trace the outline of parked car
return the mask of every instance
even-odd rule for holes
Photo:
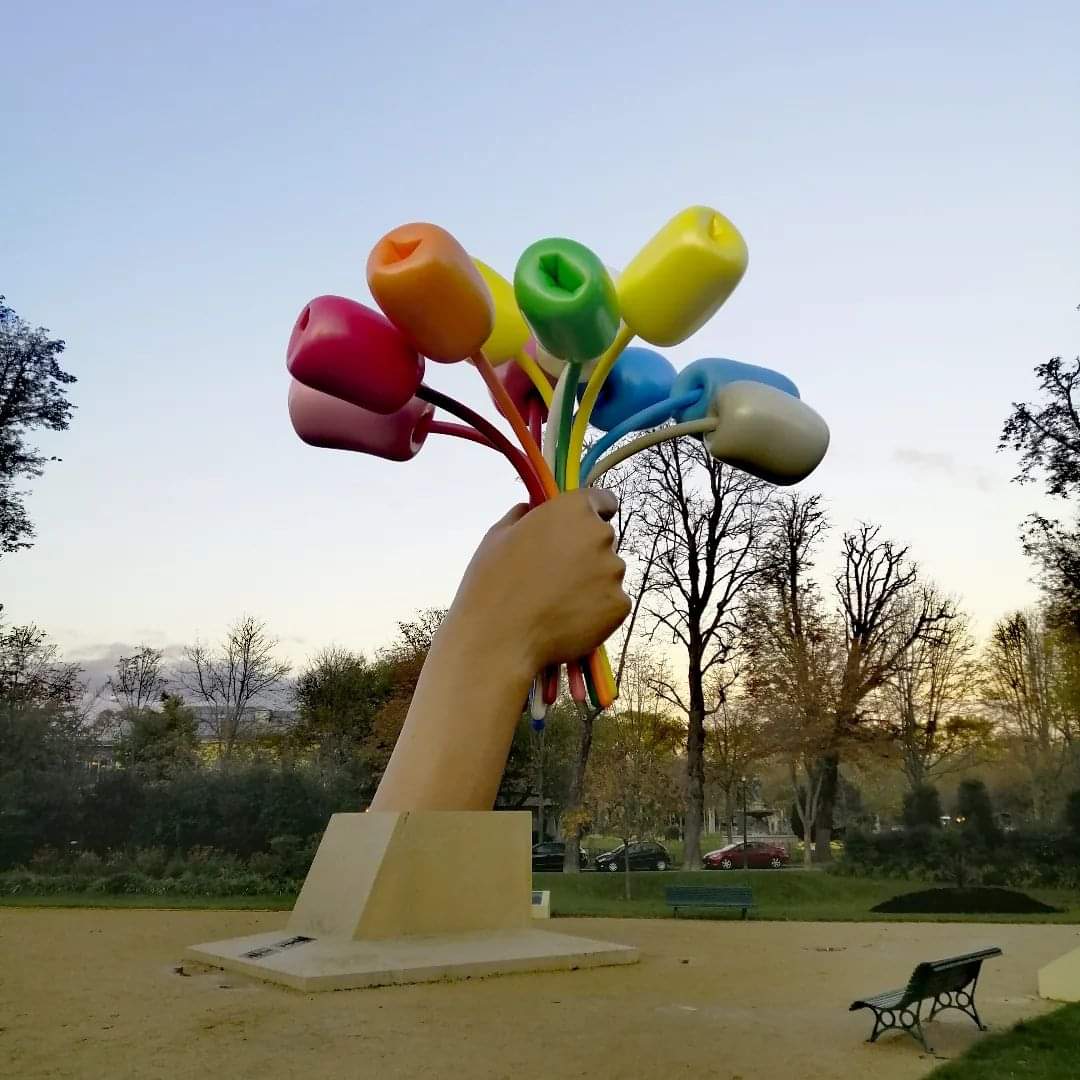
[[[564,863],[566,844],[560,841],[550,841],[535,845],[532,850],[532,871],[563,871]],[[584,849],[579,848],[579,868],[585,868],[588,863],[588,855]]]
[[[750,841],[745,845],[741,842],[730,844],[720,849],[707,853],[703,858],[704,868],[729,870],[743,868],[744,845],[746,850],[746,864],[748,868],[757,869],[773,868],[780,869],[789,863],[790,857],[786,849],[782,845],[763,841]]]
[[[631,871],[644,870],[664,871],[672,865],[671,856],[663,845],[655,842],[632,842],[629,846],[629,867]],[[613,872],[626,869],[626,844],[596,857],[595,869]]]

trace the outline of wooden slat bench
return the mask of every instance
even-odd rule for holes
[[[673,886],[665,888],[665,903],[674,908],[674,915],[677,919],[680,908],[714,908],[741,909],[743,919],[747,917],[748,910],[753,907],[752,890],[748,887]]]
[[[852,1002],[849,1011],[870,1008],[874,1015],[874,1027],[868,1041],[874,1043],[883,1032],[897,1027],[911,1034],[928,1052],[932,1052],[923,1034],[921,1010],[923,1001],[934,1000],[926,1021],[933,1020],[936,1014],[945,1009],[957,1009],[972,1018],[980,1030],[986,1030],[975,1006],[975,991],[983,960],[1003,954],[999,947],[991,947],[970,953],[931,962],[920,963],[914,970],[906,987]]]

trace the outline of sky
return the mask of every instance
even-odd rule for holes
[[[695,337],[666,352],[678,367],[700,356],[730,357],[783,370],[832,427],[830,454],[804,487],[825,495],[836,531],[821,566],[829,571],[842,530],[866,519],[909,548],[926,574],[959,598],[983,635],[1000,615],[1036,597],[1017,537],[1021,518],[1046,504],[1036,489],[1009,483],[1017,463],[994,448],[1010,403],[1033,395],[1032,366],[1056,354],[1076,355],[1080,328],[1080,70],[1074,58],[1080,11],[1075,3],[575,3],[211,4],[24,4],[5,16],[0,88],[5,132],[0,158],[0,292],[25,319],[64,338],[77,411],[70,431],[37,440],[63,459],[31,486],[36,546],[0,560],[0,600],[9,623],[35,622],[90,668],[140,641],[175,651],[197,637],[213,641],[243,612],[263,618],[296,662],[331,642],[371,651],[417,608],[446,604],[481,532],[520,497],[514,476],[498,456],[456,440],[432,439],[408,465],[306,447],[290,430],[284,350],[293,321],[311,296],[334,292],[370,303],[363,270],[372,243],[402,221],[434,220],[508,277],[523,248],[543,235],[573,236],[618,268],[677,210],[703,202],[728,216],[748,240],[751,267],[733,297]],[[430,382],[493,414],[475,370],[432,364]]]

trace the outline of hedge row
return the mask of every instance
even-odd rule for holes
[[[271,840],[287,833],[305,837],[322,831],[333,811],[363,805],[366,789],[364,780],[344,772],[319,771],[313,768],[255,763],[186,771],[164,781],[149,781],[128,770],[105,771],[94,784],[74,788],[61,778],[8,799],[0,789],[0,870],[27,864],[35,852],[47,847],[104,853],[127,848],[162,848],[181,853],[205,846],[245,856],[270,851]]]
[[[918,828],[899,832],[875,834],[853,833],[848,836],[842,858],[834,869],[835,873],[850,876],[926,880],[975,886],[1047,887],[1080,889],[1080,843],[1072,834],[1041,832],[1012,832],[1004,834],[993,845],[985,844],[957,829]]]
[[[211,897],[285,895],[297,895],[303,879],[264,877],[250,873],[205,876],[190,872],[174,877],[152,878],[141,873],[124,871],[91,878],[73,874],[41,874],[26,870],[15,870],[0,873],[0,896],[111,895],[127,895],[191,897]]]

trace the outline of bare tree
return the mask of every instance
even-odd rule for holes
[[[867,698],[893,677],[909,651],[919,640],[934,639],[955,616],[949,604],[935,592],[919,586],[917,565],[909,558],[909,550],[881,537],[880,527],[865,523],[843,537],[843,565],[834,582],[843,624],[843,656],[840,679],[835,699],[833,745],[820,759],[824,774],[816,831],[816,846],[821,860],[829,859],[841,755],[844,744],[866,734],[862,707]]]
[[[707,783],[719,796],[724,808],[724,819],[728,842],[734,842],[733,823],[737,792],[743,777],[749,775],[757,764],[769,755],[771,746],[766,737],[766,731],[754,703],[745,696],[734,697],[728,694],[728,683],[725,678],[719,686],[715,684],[710,688],[709,700],[719,700],[720,704],[706,721],[705,769]]]
[[[117,704],[124,710],[141,710],[149,706],[151,702],[158,700],[167,684],[161,665],[163,657],[162,651],[142,644],[135,654],[127,657],[121,656],[116,663],[113,675],[107,680],[107,687]]]
[[[1016,612],[1000,621],[995,627],[985,654],[986,693],[989,701],[998,706],[1005,729],[1013,735],[1028,777],[1032,814],[1039,823],[1049,822],[1056,808],[1061,777],[1073,751],[1078,733],[1075,712],[1063,706],[1060,690],[1063,663],[1063,642],[1037,612]]]
[[[747,695],[766,721],[768,746],[786,763],[794,800],[804,826],[804,860],[811,861],[811,841],[827,776],[820,759],[835,743],[833,721],[842,666],[843,632],[838,620],[826,613],[823,596],[812,574],[818,549],[829,525],[820,496],[791,493],[777,499],[763,531],[760,579],[744,600],[743,639],[747,662],[745,681]]]
[[[757,547],[769,491],[765,484],[712,458],[703,444],[694,439],[664,442],[641,456],[647,474],[643,518],[644,534],[656,542],[656,563],[646,611],[654,632],[670,638],[686,655],[685,681],[665,677],[657,686],[665,700],[677,707],[687,718],[686,788],[684,868],[699,869],[705,797],[705,757],[706,719],[722,704],[723,693],[708,700],[709,679],[731,659],[738,643],[736,612],[739,597],[758,572]]]
[[[951,618],[942,622],[933,634],[916,636],[881,693],[884,716],[898,741],[904,773],[911,790],[933,782],[949,772],[972,764],[991,737],[991,724],[980,712],[977,697],[979,670],[973,656],[975,644],[968,627],[968,617],[957,610],[954,600],[942,596],[932,583],[924,590],[932,607],[950,610]],[[923,613],[923,598],[913,595],[906,606],[909,631]]]
[[[44,631],[33,624],[0,629],[0,696],[11,703],[68,707],[74,707],[86,693],[86,686],[82,679],[82,670],[77,664],[61,661],[58,646],[48,641]]]
[[[290,671],[290,665],[275,658],[278,641],[267,633],[265,623],[246,615],[231,627],[217,651],[199,641],[184,650],[188,666],[179,673],[178,682],[209,707],[211,729],[225,759],[231,757],[251,706],[260,699],[285,690],[284,682]]]
[[[624,890],[626,899],[631,899],[629,844],[656,828],[677,805],[677,795],[670,766],[682,735],[681,727],[662,711],[663,704],[650,689],[656,685],[649,657],[637,653],[628,665],[628,671],[633,673],[627,684],[633,691],[620,698],[620,707],[606,719],[599,734],[590,766],[585,805],[596,828],[620,837],[626,849],[624,863]]]

